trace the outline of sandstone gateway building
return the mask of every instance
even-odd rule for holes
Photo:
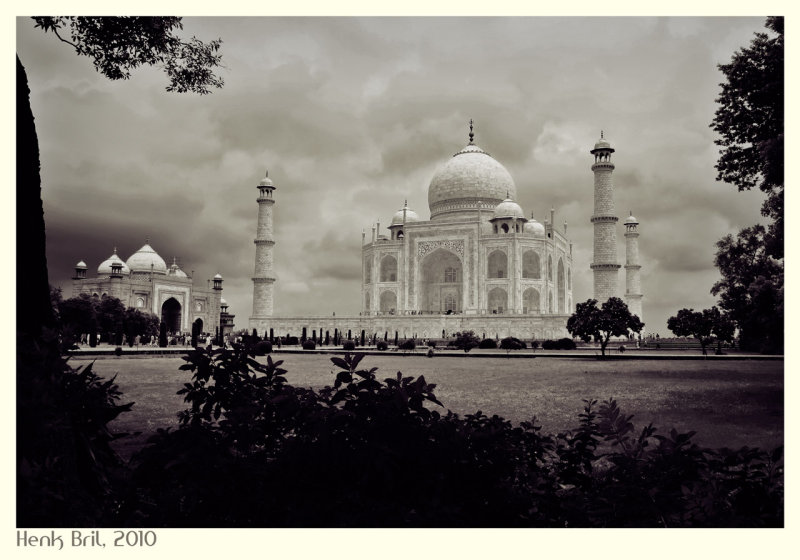
[[[547,339],[567,337],[566,323],[573,310],[573,244],[567,236],[567,224],[557,228],[554,208],[542,223],[527,217],[516,200],[518,190],[509,172],[489,154],[475,145],[471,122],[468,144],[437,170],[428,186],[429,220],[424,220],[406,204],[392,216],[386,236],[378,223],[372,229],[369,240],[362,231],[361,312],[352,316],[279,317],[273,315],[273,215],[275,184],[266,176],[258,185],[258,217],[252,315],[248,325],[262,335],[285,335],[332,336],[335,331],[356,337],[363,331],[368,335],[431,338],[447,337],[461,330],[473,330],[478,336]],[[617,218],[614,211],[611,154],[615,151],[602,136],[594,148],[594,213],[590,219],[594,226],[594,297],[601,302],[618,294],[617,279],[621,266],[617,261]],[[626,300],[632,312],[642,318],[638,254],[638,223],[632,215],[626,221]]]

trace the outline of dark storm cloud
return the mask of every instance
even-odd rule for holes
[[[742,193],[715,181],[713,133],[709,128],[722,79],[716,67],[763,28],[762,18],[186,18],[185,35],[223,39],[225,88],[207,96],[166,94],[163,74],[141,68],[126,82],[110,82],[95,73],[91,63],[19,18],[17,50],[29,76],[40,144],[51,279],[64,284],[81,257],[91,268],[109,256],[115,242],[125,259],[150,236],[153,247],[169,262],[174,254],[202,280],[220,271],[226,279],[224,295],[244,326],[251,308],[257,184],[267,167],[276,185],[275,224],[276,312],[287,314],[358,312],[361,229],[369,240],[373,223],[381,221],[382,233],[404,200],[424,219],[428,218],[427,189],[433,171],[467,143],[468,120],[475,119],[476,143],[507,167],[517,184],[519,204],[542,222],[554,207],[558,228],[566,219],[573,244],[575,302],[591,296],[592,147],[603,129],[615,148],[615,203],[621,220],[632,210],[640,221],[645,320],[665,333],[666,317],[690,301],[697,308],[715,303],[708,291],[719,274],[712,264],[715,240],[760,220],[761,193]],[[618,230],[620,262],[624,261],[624,236]]]

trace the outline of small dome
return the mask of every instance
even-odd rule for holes
[[[174,258],[172,266],[170,266],[167,274],[170,276],[174,276],[178,278],[188,278],[185,272],[181,270]]]
[[[532,218],[524,226],[523,231],[524,233],[531,234],[538,237],[545,237],[545,228],[543,224]]]
[[[522,208],[510,198],[507,198],[497,206],[494,211],[493,218],[497,219],[500,218],[505,218],[524,219],[524,214]]]
[[[220,303],[221,306],[226,306],[228,305],[226,300],[224,299],[226,298],[221,298]]]
[[[268,176],[268,171],[267,171],[264,178],[259,182],[258,187],[272,187],[274,186],[272,181],[271,180]]]
[[[145,244],[127,260],[127,266],[131,272],[148,272],[152,271],[159,274],[167,274],[167,266],[165,262],[154,250],[149,244]]]
[[[590,151],[590,153],[594,153],[601,150],[613,153],[615,150],[611,146],[609,142],[605,139],[602,130],[601,132],[601,137],[596,143],[593,150]]]
[[[624,223],[627,224],[637,224],[639,223],[637,219],[631,214],[625,221]]]
[[[76,269],[82,269],[84,270],[88,268],[85,262],[81,260],[75,266]]]
[[[404,215],[405,210],[405,223],[413,222],[417,222],[421,221],[420,217],[412,210],[408,209],[407,204],[406,204],[403,209],[398,210],[392,217],[391,226],[399,225],[403,225]]]
[[[215,280],[221,280],[224,278],[218,273],[212,278]]]
[[[119,263],[121,266],[121,270],[122,274],[130,274],[131,270],[117,254],[116,248],[114,248],[113,254],[99,265],[97,271],[98,276],[103,275],[108,275],[112,273],[112,264]]]

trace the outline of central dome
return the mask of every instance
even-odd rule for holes
[[[149,244],[145,244],[127,260],[127,265],[132,272],[153,272],[159,274],[167,274],[167,267],[165,262],[153,249]]]
[[[434,174],[429,186],[428,197],[431,219],[452,220],[475,218],[478,208],[492,210],[506,198],[516,199],[516,188],[512,177],[504,167],[487,153],[477,146],[471,143],[457,153]]]

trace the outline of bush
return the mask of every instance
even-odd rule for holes
[[[429,347],[427,353],[427,357],[430,358],[434,357],[435,352],[433,347]]]
[[[135,512],[137,524],[152,527],[727,527],[783,526],[782,448],[769,453],[746,448],[738,451],[702,449],[690,442],[694,432],[659,435],[651,424],[638,432],[614,401],[587,400],[574,430],[545,436],[534,421],[514,425],[500,416],[447,413],[424,378],[393,376],[380,381],[375,368],[359,369],[363,354],[330,358],[338,370],[331,385],[317,391],[289,385],[280,361],[261,364],[230,350],[198,351],[184,358],[194,378],[181,391],[189,407],[181,416],[178,430],[161,430],[140,453],[134,475],[137,492],[130,492],[121,510]],[[130,519],[119,519],[119,526],[132,524]]]
[[[405,351],[411,351],[415,350],[416,346],[416,341],[412,338],[408,338],[410,339],[403,340],[398,346],[399,349]]]
[[[427,346],[431,348],[436,348],[437,344],[437,341],[435,340],[430,340],[427,342]]]
[[[307,339],[304,343],[303,341],[302,348],[305,350],[313,350],[316,348],[316,344],[313,340]]]
[[[114,348],[114,354],[117,356],[121,356],[123,352],[123,351],[122,347],[118,346]]]
[[[535,350],[536,348],[537,350],[540,346],[540,343],[536,340],[532,340],[530,347]]]
[[[388,349],[388,344],[386,341],[382,340],[378,340],[376,344],[376,346],[377,350],[384,351]]]
[[[150,335],[142,335],[140,338],[140,342],[142,345],[146,345],[150,343],[151,337]]]
[[[299,345],[299,341],[298,337],[294,336],[288,336],[283,339],[283,344],[288,345]]]
[[[350,340],[345,340],[342,345],[343,349],[346,350],[355,350],[356,346],[354,341]]]
[[[486,338],[481,340],[477,347],[480,349],[494,349],[498,348],[496,340],[492,338]]]
[[[557,349],[566,350],[572,350],[576,349],[576,344],[574,340],[570,338],[562,338],[557,341]]]
[[[263,356],[272,353],[273,349],[273,345],[268,340],[264,340],[255,343],[253,347],[253,351],[255,355],[259,356]]]

